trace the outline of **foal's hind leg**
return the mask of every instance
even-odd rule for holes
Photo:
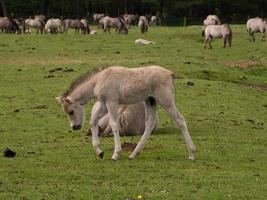
[[[150,97],[145,101],[145,108],[146,116],[145,129],[144,133],[141,138],[138,144],[134,150],[129,157],[131,159],[132,159],[138,155],[140,151],[144,148],[144,146],[148,139],[154,129],[157,122],[156,113],[156,102],[154,98]]]
[[[176,124],[181,130],[185,140],[189,154],[189,158],[190,160],[194,160],[195,156],[195,152],[196,150],[190,135],[188,129],[187,130],[187,125],[184,118],[177,109],[175,104],[174,95],[174,91],[168,90],[166,90],[164,95],[160,95],[158,99],[158,103],[165,109],[170,116],[175,122]]]

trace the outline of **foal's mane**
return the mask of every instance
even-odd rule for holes
[[[65,92],[60,96],[65,97],[66,97],[76,89],[79,85],[83,83],[89,79],[94,75],[99,72],[107,68],[109,66],[103,66],[101,67],[95,67],[91,69],[85,73],[81,75],[74,80],[72,82]]]

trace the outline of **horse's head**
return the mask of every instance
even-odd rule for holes
[[[82,128],[82,126],[84,119],[84,106],[78,102],[75,102],[70,99],[67,97],[63,97],[59,96],[61,97],[56,97],[57,101],[62,105],[63,111],[67,114],[68,120],[69,118],[71,128],[74,130],[78,130]]]

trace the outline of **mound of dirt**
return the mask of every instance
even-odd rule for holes
[[[15,152],[8,148],[6,148],[3,152],[4,156],[10,158],[12,158],[16,156],[16,152]]]
[[[264,64],[260,61],[244,60],[239,60],[235,61],[223,61],[219,63],[230,67],[234,67],[242,69],[246,69],[251,66],[254,65]]]

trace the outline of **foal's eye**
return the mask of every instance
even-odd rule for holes
[[[70,111],[69,114],[69,115],[73,115],[74,113],[74,111]]]

